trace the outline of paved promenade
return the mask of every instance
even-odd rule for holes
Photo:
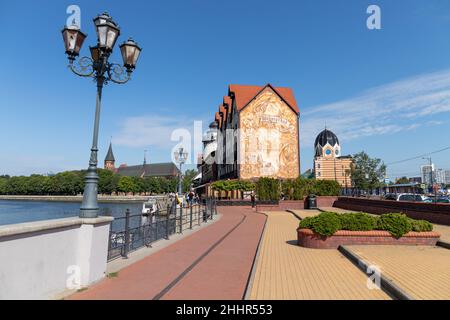
[[[303,248],[296,245],[296,231],[299,221],[292,214],[285,212],[267,212],[268,218],[259,254],[255,273],[248,297],[250,299],[321,299],[390,299],[382,290],[371,290],[366,287],[367,277],[337,250],[322,250]],[[299,210],[299,214],[312,214],[311,211]]]
[[[392,280],[403,290],[415,299],[450,299],[450,250],[438,247],[416,246],[347,246],[350,250],[371,264],[377,265],[384,274]]]
[[[247,283],[251,270],[253,261],[266,219],[264,215],[256,213],[251,208],[227,207],[218,207],[219,213],[223,215],[219,221],[121,270],[116,277],[106,279],[84,291],[72,295],[68,299],[243,299]]]

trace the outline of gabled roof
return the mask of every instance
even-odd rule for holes
[[[110,143],[108,151],[106,157],[105,156],[105,161],[111,161],[115,162],[115,160],[112,149],[112,144]]]
[[[237,111],[240,111],[252,101],[261,91],[267,87],[269,87],[275,91],[298,115],[299,109],[296,102],[292,89],[285,87],[274,87],[269,84],[263,86],[241,85],[229,85],[229,94],[234,93]]]
[[[157,177],[176,176],[179,172],[179,170],[174,163],[170,162],[168,163],[159,163],[140,165],[121,167],[117,168],[117,173],[124,176],[137,177]]]
[[[227,118],[227,112],[224,106],[222,105],[220,105],[219,109],[219,113],[222,113],[223,122],[225,123]]]
[[[228,96],[224,96],[223,100],[223,104],[227,111],[227,119],[228,117],[229,119],[228,115],[231,115],[232,113],[232,101],[230,97]]]

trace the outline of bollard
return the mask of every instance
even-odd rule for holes
[[[183,207],[181,203],[180,208],[180,221],[179,232],[182,233],[183,229],[183,224],[182,226],[183,220]]]
[[[169,226],[170,210],[170,206],[168,203],[167,207],[166,218],[166,239],[169,240]]]
[[[197,214],[198,226],[200,226],[201,222],[200,217],[200,213],[201,203],[199,203],[197,207]]]
[[[191,204],[190,209],[190,229],[194,228],[193,227],[193,209]]]
[[[128,258],[129,244],[129,240],[130,236],[129,229],[130,209],[126,209],[125,218],[125,235],[123,251],[123,258],[127,259]]]

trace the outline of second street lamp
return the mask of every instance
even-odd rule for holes
[[[62,33],[66,51],[69,61],[69,66],[70,70],[79,76],[94,78],[97,88],[96,106],[93,137],[89,165],[85,179],[85,186],[83,196],[83,201],[80,208],[80,217],[89,218],[94,218],[98,216],[99,209],[97,199],[99,178],[97,172],[98,135],[101,106],[102,90],[104,85],[110,82],[121,84],[128,82],[135,67],[139,56],[142,49],[134,42],[131,38],[120,46],[123,60],[123,66],[115,63],[111,63],[108,61],[114,46],[120,34],[120,29],[118,26],[107,13],[103,13],[94,19],[97,35],[97,45],[90,48],[91,57],[84,56],[76,61],[86,36],[77,26],[67,26],[63,29]]]
[[[182,191],[182,163],[183,165],[186,161],[188,156],[188,153],[184,151],[185,150],[181,147],[178,151],[174,152],[174,157],[176,162],[179,163],[180,168],[179,177],[178,189],[178,193],[181,197]]]

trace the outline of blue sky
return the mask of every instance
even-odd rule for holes
[[[0,37],[3,41],[0,59],[3,63],[0,84],[0,173],[17,174],[43,173],[87,167],[95,103],[95,86],[90,80],[77,77],[68,70],[60,32],[67,19],[66,9],[69,4],[80,5],[82,29],[88,34],[82,53],[86,54],[95,40],[92,18],[106,9],[121,26],[121,42],[131,35],[144,49],[132,81],[125,85],[108,85],[104,90],[99,157],[102,162],[112,135],[117,163],[137,164],[142,162],[144,149],[149,149],[149,162],[170,161],[170,151],[176,143],[170,140],[170,133],[176,128],[192,129],[194,119],[209,123],[230,83],[284,86],[292,87],[301,110],[301,151],[302,171],[312,166],[314,136],[326,125],[339,136],[344,154],[352,154],[362,150],[389,163],[450,146],[450,2],[434,0],[359,1],[355,0],[337,1],[190,1],[31,1],[1,1],[0,6]],[[426,161],[420,159],[388,167],[389,176],[418,175],[420,166]],[[382,14],[382,30],[368,30],[366,26],[367,8],[371,4],[380,5]],[[437,167],[450,169],[450,151],[432,155]],[[121,62],[118,50],[112,58]]]

